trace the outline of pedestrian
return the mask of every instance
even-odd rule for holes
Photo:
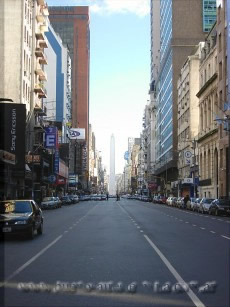
[[[108,202],[109,196],[108,192],[107,191],[106,198]]]
[[[120,200],[119,194],[117,192],[117,201]]]
[[[187,204],[189,200],[190,202],[190,198],[189,195],[186,195],[185,199],[184,197],[184,209],[188,208],[187,207]]]

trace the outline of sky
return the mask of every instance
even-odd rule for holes
[[[150,0],[47,0],[48,5],[74,5],[78,6],[85,5],[90,7],[90,118],[90,122],[96,138],[96,149],[100,152],[104,166],[109,170],[110,140],[111,135],[114,134],[115,138],[115,169],[117,174],[122,173],[125,165],[124,154],[128,147],[128,137],[139,137],[142,129],[142,119],[145,105],[147,104],[150,79]]]

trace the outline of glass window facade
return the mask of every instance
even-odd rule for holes
[[[203,31],[205,32],[209,32],[213,25],[216,21],[216,0],[203,0]]]

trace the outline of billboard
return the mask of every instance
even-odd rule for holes
[[[85,140],[85,129],[83,128],[71,128],[68,130],[69,134],[69,138],[73,140],[76,139],[81,140]]]
[[[5,163],[9,164],[13,167],[18,170],[25,171],[25,134],[26,112],[26,107],[24,104],[12,103],[0,103],[0,160]]]

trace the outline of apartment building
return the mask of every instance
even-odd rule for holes
[[[196,94],[199,99],[199,131],[197,141],[198,141],[199,155],[199,174],[200,178],[199,183],[199,196],[213,198],[219,197],[219,187],[218,168],[219,152],[218,129],[218,125],[216,121],[216,114],[219,114],[218,105],[218,78],[217,55],[217,51],[216,38],[217,40],[216,24],[215,24],[206,38],[204,47],[202,48],[200,66],[200,81],[199,92]]]

